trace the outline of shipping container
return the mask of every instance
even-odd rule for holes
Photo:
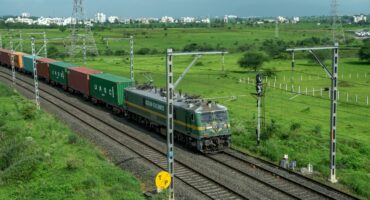
[[[113,75],[111,74],[104,73],[100,74],[96,74],[90,75],[90,94],[92,98],[93,102],[96,99],[117,108],[126,107],[124,100],[125,98],[124,93],[124,89],[128,87],[130,87],[134,85],[132,80],[118,76]]]
[[[78,65],[64,62],[53,62],[55,63],[50,63],[50,80],[59,85],[62,85],[65,89],[67,88],[68,78],[68,68],[75,67],[79,66]]]
[[[80,93],[87,99],[90,95],[90,86],[89,82],[90,78],[90,75],[95,74],[100,74],[103,72],[83,67],[74,67],[68,69],[68,87],[74,91],[76,91]]]
[[[38,58],[40,59],[36,59],[37,69],[37,74],[39,78],[43,78],[48,82],[50,79],[50,71],[49,66],[52,62],[53,63],[58,61],[52,59],[46,58]]]
[[[33,56],[31,55],[24,55],[23,58],[23,66],[24,64],[23,70],[24,72],[33,74]],[[41,58],[43,57],[36,56],[35,58],[36,60]]]
[[[23,60],[23,56],[27,54],[20,52],[14,52],[14,63],[15,67],[19,70],[23,69],[24,65]]]
[[[11,51],[6,49],[0,49],[0,64],[4,66],[10,67],[11,65],[11,61],[10,57],[11,55]]]

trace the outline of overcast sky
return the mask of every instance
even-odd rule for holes
[[[222,16],[226,14],[241,16],[300,16],[323,15],[329,15],[330,11],[330,4],[331,0],[84,0],[86,13],[88,17],[92,17],[96,12],[102,12],[108,15],[113,15],[121,17],[158,17],[166,15],[175,17],[188,16]],[[72,12],[73,0],[0,0],[0,15],[18,15],[23,12],[28,12],[35,16],[70,16]],[[370,13],[370,0],[338,0],[339,4],[339,12],[341,15],[348,14]]]

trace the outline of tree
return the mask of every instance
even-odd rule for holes
[[[244,54],[244,55],[240,60],[239,58],[238,64],[243,68],[250,68],[256,71],[262,66],[264,62],[268,61],[269,59],[264,53],[258,52],[248,52]]]
[[[64,32],[65,32],[67,28],[64,26],[60,26],[59,29],[59,31]]]
[[[366,39],[364,42],[364,43],[359,52],[359,56],[361,60],[365,60],[369,62],[370,64],[370,39]]]

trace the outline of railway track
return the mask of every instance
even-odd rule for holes
[[[229,170],[225,172],[231,176],[242,176],[243,179],[250,180],[250,184],[257,184],[260,191],[253,191],[245,189],[238,189],[228,184],[213,176],[205,170],[199,170],[190,163],[180,159],[176,159],[175,171],[177,179],[183,182],[211,199],[355,199],[355,197],[336,191],[332,188],[321,186],[303,178],[297,178],[285,171],[265,164],[261,161],[257,162],[247,158],[246,156],[234,151],[227,151],[224,153],[215,155],[201,156],[210,161]],[[86,109],[77,106],[61,95],[55,94],[48,88],[41,83],[40,88],[42,99],[64,110],[72,116],[78,119],[94,129],[136,153],[149,162],[166,171],[167,165],[167,157],[164,149],[144,141],[137,136],[139,131],[129,127],[123,128],[108,122],[103,118],[101,119],[95,116]],[[32,81],[24,76],[16,80],[22,83],[17,85],[27,90],[33,92],[33,86]],[[0,78],[11,81],[9,70],[1,69]],[[248,185],[243,186],[248,188]]]
[[[260,182],[278,190],[288,194],[294,198],[299,199],[348,199],[357,199],[356,197],[323,184],[293,172],[281,168],[266,161],[239,152],[234,150],[228,150],[224,152],[216,155],[208,155],[209,158],[215,161],[223,164],[233,170],[260,181]]]

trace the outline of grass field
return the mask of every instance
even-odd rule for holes
[[[295,71],[291,72],[290,59],[276,59],[264,64],[263,68],[276,70],[276,74],[268,78],[266,85],[271,84],[266,90],[265,105],[266,114],[265,119],[269,134],[263,134],[261,146],[256,145],[255,127],[256,119],[256,99],[250,94],[256,92],[253,83],[256,72],[245,70],[238,67],[237,62],[243,53],[233,52],[225,57],[225,74],[221,72],[221,56],[206,56],[201,58],[185,77],[178,89],[190,94],[198,94],[208,98],[238,96],[237,100],[229,98],[221,98],[216,100],[229,108],[233,129],[233,135],[232,139],[234,147],[266,158],[276,163],[281,159],[284,154],[289,154],[290,160],[297,160],[299,167],[303,167],[310,163],[314,165],[314,170],[319,173],[313,178],[326,182],[329,171],[329,123],[330,103],[327,90],[323,93],[323,98],[319,97],[319,90],[330,87],[330,81],[321,67],[304,59],[298,59]],[[370,138],[369,134],[370,106],[366,105],[366,97],[370,96],[370,65],[360,61],[355,57],[355,51],[350,52],[341,51],[344,58],[340,60],[339,72],[340,86],[340,102],[338,108],[337,165],[339,181],[336,187],[342,188],[365,198],[370,198]],[[135,80],[141,83],[146,82],[148,74],[153,79],[156,86],[163,87],[165,80],[165,55],[160,53],[169,47],[180,50],[189,43],[210,44],[215,47],[233,49],[244,43],[260,45],[263,41],[274,37],[274,26],[250,27],[242,27],[236,26],[231,28],[209,29],[115,29],[95,33],[99,49],[106,49],[105,44],[101,41],[102,37],[118,37],[127,36],[131,34],[135,34],[135,49],[145,48],[156,49],[160,52],[155,55],[135,56]],[[292,42],[312,37],[330,38],[330,31],[326,26],[306,25],[285,25],[280,28],[280,39]],[[100,56],[89,60],[86,66],[122,76],[129,77],[129,63],[128,56]],[[175,74],[179,76],[191,61],[193,57],[174,57]],[[129,51],[128,42],[110,42],[109,49]],[[299,85],[303,93],[308,88],[309,96],[289,93],[292,84],[297,92]],[[49,35],[58,37],[68,34],[55,30],[47,30]],[[356,46],[360,45],[362,41],[352,41],[351,45]],[[312,89],[315,89],[315,97],[312,97]],[[276,89],[272,86],[276,78]],[[287,83],[289,91],[284,91]],[[348,92],[349,102],[345,99]],[[356,28],[348,26],[347,30]],[[356,95],[359,102],[355,102]],[[246,83],[249,77],[250,84]],[[326,61],[329,66],[331,61]],[[278,89],[281,83],[282,89]]]
[[[121,199],[145,199],[142,194],[139,182],[130,174],[121,170],[105,159],[103,153],[91,144],[70,131],[67,127],[48,114],[41,112],[37,112],[35,106],[29,101],[15,93],[2,84],[0,84],[0,199]]]

